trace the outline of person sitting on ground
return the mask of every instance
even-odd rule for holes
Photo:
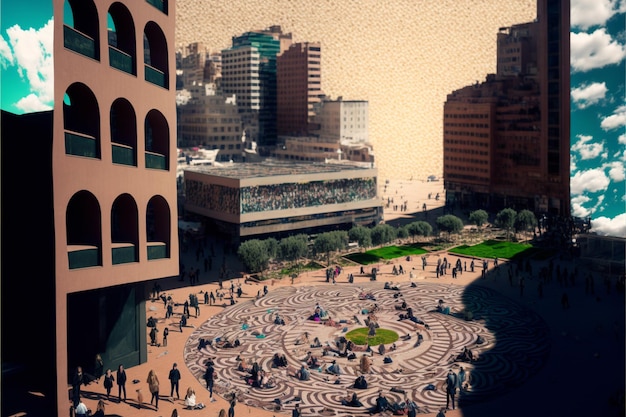
[[[308,345],[310,344],[308,332],[304,332],[295,342],[295,345]]]
[[[401,337],[402,340],[405,341],[411,340],[411,335],[407,333],[406,335]]]
[[[375,406],[370,409],[370,414],[377,413],[382,413],[390,409],[391,405],[387,398],[383,395],[382,391],[379,391],[378,397],[376,398],[376,402]]]
[[[272,366],[276,368],[281,367],[286,367],[287,365],[287,360],[285,355],[283,354],[275,353],[272,359]]]
[[[279,314],[280,313],[276,313],[276,316],[274,320],[274,324],[281,325],[285,325],[285,321],[284,320]]]
[[[421,333],[419,332],[417,332],[417,340],[414,346],[415,347],[419,347],[423,341],[424,339]]]
[[[474,361],[474,356],[472,351],[465,346],[462,352],[458,355],[456,360],[459,361],[471,362]]]
[[[352,393],[354,394],[350,395],[345,399],[341,399],[341,404],[345,406],[356,407],[360,407],[364,405],[358,400],[358,397],[356,393]]]
[[[320,366],[319,361],[319,359],[309,351],[305,359],[306,363],[309,367],[310,368],[317,368]]]
[[[328,373],[336,375],[340,375],[341,374],[341,370],[339,364],[337,364],[336,360],[333,360],[331,364],[326,370]]]
[[[87,407],[83,402],[82,399],[79,399],[74,411],[75,412],[75,416],[77,417],[81,416],[86,417],[90,414],[90,412]]]
[[[360,371],[365,374],[370,372],[371,362],[371,360],[364,354],[363,354],[360,360]]]
[[[317,348],[322,346],[320,339],[317,337],[315,337],[312,344],[309,346],[312,348]]]
[[[306,381],[310,379],[310,373],[309,371],[304,364],[303,364],[299,370],[297,371],[295,375],[299,380]]]
[[[353,387],[356,389],[367,389],[368,385],[364,375],[359,375],[361,376],[357,377],[354,383]]]
[[[192,387],[188,387],[185,397],[184,402],[185,407],[188,409],[194,409],[196,406],[196,399],[195,392]]]
[[[402,303],[399,305],[395,305],[395,309],[398,310],[406,310],[407,308],[407,304],[405,300],[402,300]]]
[[[385,355],[386,351],[386,348],[384,344],[382,342],[378,347],[378,353],[381,355]]]

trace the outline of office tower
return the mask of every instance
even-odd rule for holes
[[[2,276],[2,320],[3,360],[16,364],[16,380],[23,371],[32,383],[41,387],[49,414],[66,415],[69,407],[68,388],[77,365],[91,371],[97,353],[113,369],[119,364],[129,367],[147,361],[145,301],[156,280],[179,274],[176,187],[174,32],[174,0],[124,1],[87,0],[75,1],[53,0],[54,35],[54,108],[50,111],[20,115],[2,112],[2,197],[13,204],[2,206],[3,242],[3,265],[16,273]],[[28,137],[37,155],[28,166],[28,175],[24,175],[23,161],[15,157],[23,153],[24,137]],[[8,409],[12,399],[3,395],[3,409]],[[25,332],[24,322],[41,324]],[[111,32],[107,30],[107,20],[112,23]]]
[[[497,210],[507,207],[566,216],[570,214],[569,174],[569,1],[551,0],[539,0],[538,5],[538,17],[536,21],[499,29],[498,38],[497,74],[488,74],[486,81],[462,88],[449,94],[444,105],[444,178],[448,202],[471,208],[479,207]]]
[[[321,87],[321,47],[319,43],[312,43],[306,42],[294,44],[277,58],[277,129],[278,135],[294,135],[305,136],[316,127],[311,125],[313,116],[315,116],[315,108],[321,101],[322,92]]]
[[[283,34],[280,26],[271,26],[268,30],[251,31],[232,38],[232,46],[222,51],[222,88],[225,95],[236,94],[245,129],[259,145],[259,152],[263,153],[276,144],[276,57],[291,44],[291,34]],[[258,133],[254,131],[257,124]]]

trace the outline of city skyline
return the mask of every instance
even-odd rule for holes
[[[535,1],[520,1],[494,7],[486,2],[473,4],[471,13],[481,15],[478,22],[470,22],[470,17],[452,4],[422,5],[424,29],[406,27],[401,17],[416,10],[417,6],[400,1],[379,16],[371,16],[371,5],[367,2],[359,11],[350,6],[352,27],[348,34],[339,28],[342,22],[348,24],[340,7],[325,3],[322,14],[335,13],[339,19],[329,31],[322,16],[314,20],[307,14],[309,6],[300,8],[277,1],[252,17],[234,13],[238,4],[222,6],[220,20],[211,28],[222,32],[205,44],[213,51],[221,50],[233,35],[278,24],[297,37],[296,41],[320,41],[325,47],[322,81],[327,94],[367,100],[370,104],[371,134],[381,178],[423,179],[430,174],[439,175],[442,171],[442,117],[444,96],[456,88],[495,72],[495,41],[497,27],[532,21],[536,15]],[[624,23],[626,0],[573,0],[571,45],[572,91],[571,175],[572,215],[591,218],[593,230],[601,234],[626,237],[624,153],[626,116],[624,100],[624,57],[626,53]],[[2,109],[19,114],[52,109],[52,1],[37,0],[37,5],[14,1],[2,3],[0,58],[2,65]],[[194,14],[194,1],[181,1],[177,9],[176,45],[185,44],[186,29],[195,25],[199,17]],[[455,21],[468,20],[465,29],[472,32],[472,40],[457,39],[452,26],[437,39],[427,35]],[[437,50],[437,42],[458,44],[453,49],[459,60],[447,63]],[[412,47],[405,47],[408,35],[420,40],[419,46],[432,54],[429,62]],[[444,6],[452,18],[442,16],[436,23],[427,17]],[[357,51],[349,49],[357,36],[365,47]],[[388,57],[392,63],[373,59],[363,62],[369,51],[370,56]],[[266,9],[281,9],[283,13],[269,17]],[[358,24],[377,23],[365,31]],[[398,62],[396,50],[407,52]],[[373,44],[371,31],[382,41]],[[406,78],[407,67],[414,70],[411,78]],[[196,37],[207,36],[202,30],[196,30]],[[357,59],[360,65],[356,67],[350,63]],[[365,72],[370,82],[362,82]],[[395,31],[395,38],[384,38]],[[397,96],[398,91],[406,92],[406,96]],[[439,71],[444,64],[449,71]],[[388,20],[399,24],[387,25]]]

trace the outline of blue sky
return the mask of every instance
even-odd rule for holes
[[[572,0],[571,25],[571,178],[572,215],[592,218],[592,229],[597,233],[615,236],[626,236],[626,186],[624,165],[626,161],[626,137],[625,133],[626,119],[625,84],[626,30],[626,0]]]
[[[626,15],[626,0],[571,0],[571,20],[572,24],[571,43],[571,190],[573,215],[592,218],[592,230],[600,234],[626,237],[626,186],[624,165],[626,161],[626,103],[625,99]],[[2,109],[18,114],[53,109],[53,66],[52,53],[53,33],[52,26],[53,6],[51,0],[0,0],[0,64],[2,68],[0,104]]]

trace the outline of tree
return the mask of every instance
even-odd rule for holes
[[[307,235],[299,234],[300,235],[291,236],[281,239],[278,245],[278,252],[280,259],[291,262],[295,262],[300,258],[305,257],[308,251],[308,239]]]
[[[416,221],[407,225],[407,229],[409,234],[413,237],[413,241],[415,241],[415,236],[428,236],[432,234],[432,226],[428,222],[422,221]]]
[[[400,239],[404,239],[408,237],[410,235],[406,226],[399,226],[397,229],[397,237]]]
[[[456,216],[452,215],[446,215],[436,218],[436,224],[440,231],[448,232],[448,239],[452,233],[459,233],[463,228],[463,223],[461,219]]]
[[[348,234],[346,231],[333,231],[320,234],[315,239],[313,246],[315,252],[319,254],[320,253],[325,253],[327,260],[327,264],[330,264],[330,253],[339,250],[345,249],[349,243]]]
[[[515,225],[516,231],[526,231],[534,229],[538,225],[537,219],[535,215],[532,211],[524,209],[519,212],[516,217]]]
[[[277,257],[278,255],[278,245],[279,245],[278,241],[274,238],[270,237],[262,241],[265,243],[268,254],[269,259],[273,259]]]
[[[488,213],[484,210],[480,209],[478,210],[472,211],[469,216],[469,221],[473,224],[480,228],[487,222],[488,218]]]
[[[350,241],[354,241],[358,242],[359,246],[366,248],[372,246],[371,231],[368,227],[360,226],[356,226],[349,230],[348,234]]]
[[[495,222],[496,226],[497,226],[506,230],[506,236],[509,240],[510,231],[514,226],[517,214],[516,211],[511,208],[505,208],[499,212],[496,216]]]
[[[266,241],[262,241],[258,239],[253,239],[241,243],[238,250],[238,256],[246,268],[253,273],[257,273],[262,271],[267,268],[270,257],[268,251],[268,246]]]
[[[387,224],[379,224],[374,227],[371,231],[371,237],[373,245],[377,245],[376,246],[391,242],[396,239],[397,233],[396,229],[391,226]]]

